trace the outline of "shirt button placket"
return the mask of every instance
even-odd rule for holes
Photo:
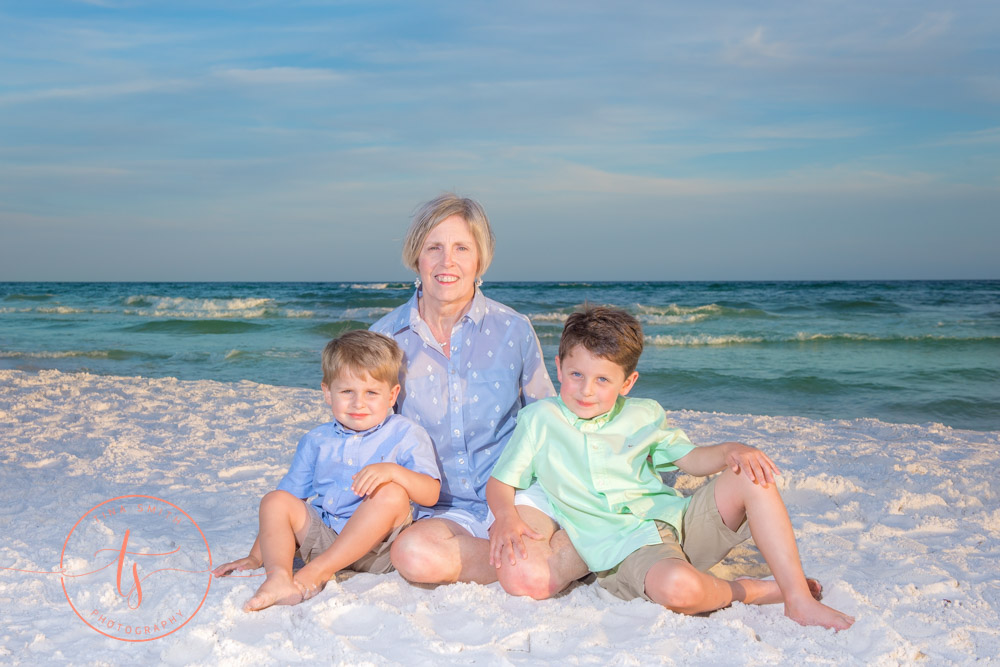
[[[598,442],[591,435],[587,433],[587,430],[581,430],[584,440],[584,447],[587,452],[590,463],[589,467],[591,471],[592,480],[596,485],[603,478],[604,468],[600,454],[600,448]],[[603,488],[603,486],[597,486],[598,489]]]
[[[464,418],[462,407],[463,398],[460,378],[458,372],[461,356],[459,349],[453,346],[451,356],[448,361],[448,377],[449,405],[451,416],[453,443],[453,450],[455,454],[455,462],[460,482],[466,491],[471,488],[468,481],[470,476],[468,463],[469,455],[466,441],[463,435],[465,431]],[[456,337],[454,331],[452,338]]]

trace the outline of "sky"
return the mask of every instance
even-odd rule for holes
[[[0,280],[394,280],[412,277],[400,262],[401,241],[415,209],[447,190],[480,200],[489,214],[498,242],[487,280],[770,280],[1000,278],[1000,3],[920,0],[736,2],[364,2],[91,0],[73,2],[0,0]]]

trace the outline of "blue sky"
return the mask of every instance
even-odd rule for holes
[[[123,0],[39,2],[0,2],[0,280],[393,280],[409,277],[398,256],[409,216],[419,204],[449,189],[481,200],[490,215],[499,243],[487,280],[666,280],[1000,278],[1000,5],[994,2],[518,2],[143,2]]]

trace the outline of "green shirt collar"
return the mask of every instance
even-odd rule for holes
[[[625,397],[619,395],[612,409],[607,412],[588,419],[584,419],[577,416],[564,402],[560,396],[556,396],[556,400],[559,407],[567,421],[576,428],[579,429],[585,425],[589,425],[590,429],[601,428],[616,417],[623,410],[625,403]]]

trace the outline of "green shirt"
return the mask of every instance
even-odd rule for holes
[[[612,411],[588,420],[578,418],[558,397],[538,401],[523,408],[518,414],[516,427],[492,473],[496,479],[516,488],[526,488],[536,479],[545,492],[556,514],[555,518],[566,531],[577,551],[593,572],[614,568],[628,555],[642,546],[661,543],[655,520],[667,522],[681,535],[682,518],[689,501],[663,482],[658,473],[677,469],[673,462],[689,453],[694,447],[682,431],[668,426],[663,408],[655,400],[619,397]]]

